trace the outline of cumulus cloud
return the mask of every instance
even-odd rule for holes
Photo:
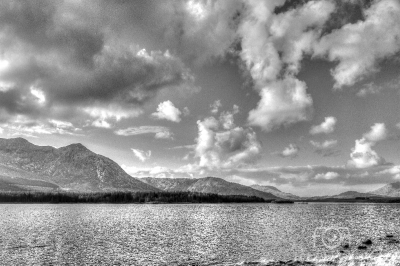
[[[388,133],[386,127],[384,123],[375,123],[371,128],[371,130],[363,135],[364,138],[371,142],[378,142],[386,139],[388,135]]]
[[[198,127],[198,136],[196,140],[195,155],[199,162],[194,166],[199,169],[212,170],[216,170],[227,169],[253,163],[260,157],[261,149],[261,145],[257,139],[256,133],[250,128],[246,128],[235,126],[232,118],[228,127],[224,118],[220,121],[213,117],[209,117],[205,119],[197,121]],[[223,113],[220,117],[224,117]]]
[[[325,157],[332,156],[338,153],[338,151],[334,149],[337,146],[338,142],[337,140],[326,140],[323,142],[319,142],[311,140],[310,142],[313,147],[315,148],[315,152],[318,154],[320,154]]]
[[[325,121],[318,125],[313,126],[310,130],[310,134],[314,135],[323,133],[327,134],[331,133],[335,130],[335,126],[337,122],[337,119],[334,117],[325,117]]]
[[[378,165],[384,164],[385,160],[380,156],[372,148],[375,144],[374,142],[370,142],[368,141],[364,138],[363,138],[359,140],[356,140],[355,146],[352,150],[351,155],[350,153],[351,160],[349,161],[349,165],[358,168],[366,168]]]
[[[293,144],[291,144],[287,147],[285,147],[283,151],[277,154],[280,156],[284,158],[293,158],[297,157],[300,150],[300,149],[297,145]]]
[[[363,12],[365,19],[354,23],[349,23],[325,36],[320,41],[314,48],[315,54],[321,56],[327,55],[329,60],[339,62],[332,74],[335,80],[335,87],[350,86],[362,79],[366,76],[378,70],[378,63],[383,59],[395,54],[400,51],[400,29],[398,25],[400,24],[400,2],[396,0],[373,1],[370,7]]]
[[[131,127],[114,131],[115,135],[126,136],[132,136],[146,134],[154,134],[155,138],[162,139],[171,139],[173,138],[173,134],[168,127],[158,126],[141,126],[139,127]]]
[[[138,149],[131,148],[131,149],[133,153],[139,160],[143,162],[147,160],[151,157],[151,151],[149,150],[150,151],[145,151]]]
[[[250,111],[248,119],[250,125],[258,126],[267,131],[271,130],[282,125],[287,125],[309,119],[312,113],[312,99],[306,92],[306,84],[292,77],[285,78],[286,79],[268,83],[260,92],[261,99],[256,108]]]
[[[295,77],[299,70],[303,54],[310,52],[311,44],[320,36],[322,27],[335,8],[331,1],[311,1],[300,7],[278,14],[274,14],[274,9],[284,3],[284,1],[268,1],[258,2],[254,1],[246,3],[249,13],[239,27],[239,34],[242,39],[241,45],[242,47],[241,56],[252,78],[256,88],[260,93],[261,99],[257,107],[249,113],[249,123],[260,127],[268,131],[274,128],[310,119],[312,104],[312,99],[306,92],[307,85]]]
[[[374,166],[386,164],[385,159],[378,155],[372,148],[378,142],[386,139],[387,135],[385,124],[381,123],[377,123],[371,127],[371,130],[363,135],[363,138],[356,140],[355,145],[350,155],[351,159],[348,163],[351,166],[358,168],[366,168]]]
[[[178,108],[176,108],[172,102],[168,100],[163,102],[158,105],[157,112],[155,112],[151,115],[157,119],[163,119],[178,123],[182,120],[181,119],[180,117],[182,113]]]

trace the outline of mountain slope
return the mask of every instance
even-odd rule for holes
[[[127,174],[117,163],[106,157],[96,154],[89,150],[81,144],[73,144],[63,147],[57,149],[49,146],[37,146],[21,138],[14,139],[0,139],[0,176],[29,179],[32,180],[42,180],[59,185],[62,189],[85,192],[100,191],[157,191],[159,190],[134,178]]]
[[[400,182],[395,182],[386,185],[376,190],[372,191],[369,192],[369,193],[381,196],[392,197],[400,197]]]
[[[257,190],[250,187],[226,181],[220,178],[210,177],[195,179],[191,179],[179,178],[175,179],[171,178],[154,178],[148,177],[146,178],[142,178],[141,180],[155,187],[165,191],[186,191],[206,193],[211,193],[223,195],[236,195],[255,196],[260,197],[266,199],[275,199],[280,198],[272,194]]]
[[[292,194],[290,193],[283,192],[276,188],[277,187],[270,186],[252,185],[251,188],[261,191],[265,192],[270,193],[280,198],[293,200],[298,199],[300,199],[300,197]]]

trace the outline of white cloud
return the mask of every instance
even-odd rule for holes
[[[348,164],[357,168],[366,168],[379,165],[382,165],[386,163],[385,159],[378,155],[377,152],[371,148],[376,145],[376,143],[386,139],[387,137],[387,131],[384,123],[377,123],[372,126],[370,131],[364,134],[362,139],[356,140],[355,145],[350,155],[351,159]]]
[[[399,130],[400,129],[400,122],[396,124],[396,126]]]
[[[323,55],[327,54],[330,61],[338,61],[339,63],[332,72],[332,74],[336,82],[335,87],[350,86],[378,69],[377,63],[381,60],[395,54],[400,51],[400,2],[397,0],[382,0],[373,2],[370,8],[364,11],[365,20],[345,25],[322,38],[318,45],[314,45],[315,55]]]
[[[0,133],[1,135],[4,131],[4,129],[0,127]]]
[[[217,100],[213,102],[214,103],[210,105],[212,115],[213,114],[217,114],[219,112],[219,108],[223,107],[222,106],[221,101],[219,100]]]
[[[377,173],[379,175],[387,175],[387,174],[392,176],[397,179],[400,179],[400,165],[396,165],[392,167],[384,170]]]
[[[388,135],[386,127],[384,123],[377,123],[372,126],[370,131],[369,132],[364,134],[363,137],[367,139],[368,141],[373,142],[378,142],[386,139]]]
[[[249,128],[235,127],[224,128],[222,124],[212,116],[203,120],[197,122],[199,130],[195,150],[195,157],[200,160],[196,166],[198,169],[215,170],[225,169],[233,167],[239,167],[243,164],[253,163],[257,159],[259,158],[261,151],[261,144],[257,141],[256,133]]]
[[[180,115],[183,113],[177,108],[176,108],[172,102],[168,100],[163,102],[158,105],[157,112],[155,112],[151,115],[154,117],[158,119],[163,119],[168,120],[174,122],[180,122],[181,120]]]
[[[170,131],[160,131],[156,133],[155,136],[156,139],[173,139],[173,133]]]
[[[325,173],[321,173],[316,175],[315,178],[316,179],[318,180],[321,179],[329,180],[338,178],[339,176],[339,174],[335,172],[329,172]]]
[[[300,68],[300,63],[305,53],[311,52],[312,45],[319,37],[322,27],[336,7],[331,1],[311,1],[296,9],[292,9],[284,13],[274,15],[274,9],[285,1],[247,1],[247,15],[239,26],[238,32],[241,38],[241,45],[242,49],[240,55],[246,66],[261,97],[257,107],[249,113],[248,121],[251,125],[258,126],[267,131],[271,130],[282,125],[287,125],[307,120],[311,118],[312,100],[306,91],[307,85],[295,77]]]
[[[105,120],[97,119],[96,121],[95,119],[92,123],[92,126],[102,128],[110,128],[113,126]]]
[[[86,113],[91,117],[95,119],[92,123],[92,126],[106,128],[111,128],[112,126],[109,121],[119,121],[122,119],[137,117],[143,113],[142,109],[134,108],[129,108],[127,109],[121,106],[114,104],[108,105],[95,105],[82,108],[82,111]]]
[[[286,125],[302,121],[308,120],[312,113],[312,99],[306,92],[306,84],[292,77],[287,77],[286,79],[268,83],[261,89],[260,93],[261,99],[256,108],[250,111],[248,118],[249,124],[254,126],[258,126],[267,131],[271,130],[282,125]]]
[[[44,135],[50,135],[54,134],[65,135],[72,135],[79,136],[81,129],[75,126],[69,122],[56,120],[52,119],[46,120],[33,120],[28,118],[20,115],[15,117],[10,121],[4,124],[3,125],[3,130],[7,129],[9,135],[13,136],[18,135],[22,135],[32,137],[36,137],[35,134]]]
[[[325,117],[325,121],[323,122],[319,125],[313,126],[310,130],[310,134],[314,135],[317,134],[323,133],[327,134],[331,133],[335,130],[335,126],[337,122],[337,119],[334,117]]]
[[[297,145],[293,144],[291,144],[287,147],[285,147],[283,151],[278,154],[280,156],[286,158],[293,158],[297,157],[300,150],[300,149]]]
[[[40,89],[36,87],[32,86],[31,85],[30,92],[34,97],[36,97],[37,102],[40,104],[44,104],[46,102],[46,98],[44,92]]]
[[[155,134],[155,138],[162,139],[171,139],[173,138],[173,134],[168,127],[158,126],[141,126],[139,127],[128,127],[130,128],[116,130],[114,133],[117,135],[126,136],[132,136],[146,134]]]
[[[151,152],[150,150],[148,151],[147,152],[142,150],[138,149],[131,148],[131,149],[134,154],[139,160],[143,162],[147,160],[151,157]]]
[[[370,142],[364,138],[357,140],[356,139],[355,146],[350,154],[351,160],[347,163],[351,166],[353,166],[357,168],[366,168],[374,166],[381,165],[385,163],[385,160],[376,153],[372,148],[375,144],[374,142]]]

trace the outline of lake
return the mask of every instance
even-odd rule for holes
[[[313,204],[176,204],[172,205],[106,204],[0,204],[0,229],[1,265],[73,264],[79,265],[236,265],[245,262],[265,262],[272,260],[304,259],[321,256],[346,256],[357,254],[376,256],[380,254],[398,254],[399,246],[394,239],[400,239],[400,204],[334,204],[320,203]],[[359,251],[358,246],[366,239],[372,239],[372,245],[367,245],[367,249]],[[342,248],[347,242],[349,249]]]

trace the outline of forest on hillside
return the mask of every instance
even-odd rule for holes
[[[117,192],[76,193],[70,192],[2,192],[0,195],[0,203],[155,203],[153,204],[162,203],[253,203],[271,202],[254,196],[251,197],[239,195],[222,195],[205,193],[191,192]]]

